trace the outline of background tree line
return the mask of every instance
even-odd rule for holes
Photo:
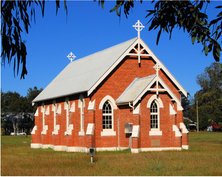
[[[14,133],[19,130],[20,131],[24,131],[29,134],[34,125],[34,114],[37,108],[36,105],[32,106],[32,100],[44,89],[39,89],[35,86],[33,89],[31,88],[28,89],[27,94],[25,97],[21,96],[19,93],[9,91],[5,93],[1,91],[1,122],[2,134],[9,134],[13,129]]]
[[[199,126],[200,130],[204,130],[210,125],[212,120],[215,124],[222,126],[222,63],[218,63],[214,62],[210,66],[205,68],[204,72],[200,74],[196,77],[196,81],[197,83],[201,88],[200,90],[195,93],[194,98],[193,98],[189,100],[185,99],[186,104],[184,105],[190,105],[185,107],[184,112],[184,116],[187,117],[196,122],[197,120],[197,105],[198,107]],[[189,104],[186,103],[189,102]]]

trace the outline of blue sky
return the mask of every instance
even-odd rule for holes
[[[3,92],[11,91],[20,93],[22,96],[26,96],[27,90],[31,87],[45,88],[70,62],[66,56],[72,51],[78,59],[104,49],[128,40],[137,37],[137,31],[132,27],[139,19],[145,27],[141,32],[140,36],[143,40],[154,53],[174,76],[185,89],[192,97],[200,88],[196,82],[196,76],[202,73],[206,67],[210,66],[211,63],[215,61],[211,53],[206,57],[202,50],[202,45],[196,43],[192,45],[189,35],[178,29],[175,28],[170,41],[168,33],[162,33],[157,47],[156,40],[158,30],[148,31],[149,23],[147,26],[148,19],[145,18],[147,9],[152,9],[152,5],[150,1],[145,1],[141,4],[139,1],[135,2],[135,6],[131,12],[127,19],[123,13],[120,19],[115,12],[110,13],[109,10],[115,6],[115,1],[109,1],[105,2],[103,10],[98,4],[98,2],[88,1],[67,1],[68,11],[67,18],[62,1],[60,2],[61,6],[56,17],[56,6],[54,1],[46,2],[44,19],[41,15],[40,7],[36,7],[36,25],[33,20],[28,34],[23,33],[23,38],[26,42],[27,50],[27,64],[28,74],[24,80],[20,80],[20,74],[14,78],[13,69],[13,63],[10,65],[1,66],[1,87]],[[213,1],[209,6],[207,10],[209,18],[213,18],[221,11],[213,8],[222,3],[218,1]]]

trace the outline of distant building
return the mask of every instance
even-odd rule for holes
[[[14,132],[14,127],[16,132],[20,131],[21,132],[28,132],[28,134],[30,134],[32,129],[33,129],[34,114],[32,113],[1,113],[1,115],[4,119],[3,121],[5,124],[4,128],[5,130],[5,134],[8,135],[12,132]]]
[[[186,126],[189,131],[197,131],[197,123],[186,117],[183,117],[183,119],[189,121],[189,125],[188,123]]]
[[[133,153],[137,153],[141,151],[180,150],[189,148],[188,141],[188,131],[183,122],[183,109],[181,103],[181,94],[187,95],[186,91],[140,37],[138,31],[138,37],[77,60],[70,63],[33,101],[37,106],[37,110],[35,114],[35,126],[32,132],[31,148],[52,148],[57,151],[69,151],[74,152],[79,151],[86,152],[88,146],[95,146],[97,150],[116,150],[130,148]]]

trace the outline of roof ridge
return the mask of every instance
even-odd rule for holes
[[[121,45],[128,42],[132,40],[132,41],[137,39],[139,37],[136,37],[131,39],[120,43],[107,48],[101,50],[94,53],[90,54],[78,59],[74,60],[72,61],[74,62],[70,62],[68,65],[73,63],[77,61],[78,61],[82,60],[91,56],[93,56],[101,52],[101,53],[114,48],[114,47],[118,47],[116,46]]]

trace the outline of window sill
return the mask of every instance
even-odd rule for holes
[[[152,130],[152,128],[150,132],[149,130],[149,136],[162,136],[162,131],[158,130]]]
[[[79,136],[84,136],[85,135],[84,131],[80,131],[79,134]]]
[[[101,136],[116,136],[116,132],[112,130],[104,129],[103,130],[101,133]]]

